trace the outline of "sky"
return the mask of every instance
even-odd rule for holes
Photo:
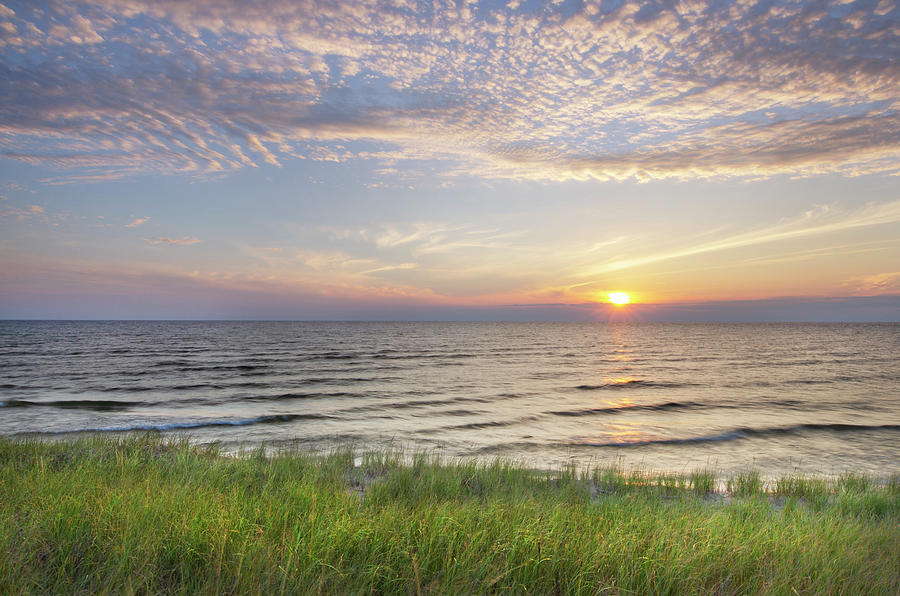
[[[149,319],[900,321],[900,7],[891,0],[736,2],[419,1],[170,0],[0,1],[0,318]],[[625,307],[608,304],[609,292],[627,292],[633,301]]]

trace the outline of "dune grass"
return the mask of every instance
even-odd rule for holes
[[[838,479],[782,478],[769,485],[752,472],[726,480],[723,493],[714,471],[702,470],[684,476],[603,470],[540,473],[507,463],[448,462],[427,454],[355,453],[348,449],[325,455],[297,452],[268,456],[261,450],[237,458],[220,455],[216,449],[148,436],[124,439],[90,437],[66,442],[0,441],[0,593],[394,593],[739,594],[900,594],[900,487],[895,477],[886,483],[851,474]]]

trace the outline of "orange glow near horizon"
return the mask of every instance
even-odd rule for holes
[[[610,292],[608,295],[608,301],[613,304],[618,305],[625,305],[631,302],[631,298],[627,293],[621,292]]]

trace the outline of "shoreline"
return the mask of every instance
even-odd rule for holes
[[[423,453],[447,463],[474,463],[481,465],[500,460],[512,466],[543,474],[554,473],[557,469],[573,467],[579,474],[596,470],[613,471],[626,476],[687,477],[695,473],[713,474],[721,492],[725,491],[728,479],[745,474],[758,475],[767,492],[775,492],[778,481],[799,478],[827,483],[835,482],[846,476],[862,476],[877,484],[900,482],[900,468],[894,466],[879,472],[839,467],[823,471],[824,465],[812,465],[799,461],[789,463],[777,462],[772,466],[763,465],[754,457],[737,457],[738,462],[723,463],[719,454],[704,460],[694,457],[691,463],[683,462],[674,467],[672,454],[641,454],[639,458],[629,457],[630,447],[604,455],[594,454],[574,455],[567,449],[559,449],[549,466],[535,456],[507,455],[498,450],[467,452],[460,453],[458,448],[429,441],[411,439],[403,440],[387,435],[370,440],[350,439],[343,435],[320,437],[314,440],[265,440],[250,442],[228,439],[202,439],[191,433],[175,429],[167,431],[147,430],[114,431],[78,430],[43,433],[29,432],[0,436],[0,441],[25,442],[70,443],[84,441],[117,442],[149,439],[156,442],[187,445],[200,449],[213,448],[222,456],[242,457],[261,449],[270,457],[297,452],[321,456],[348,449],[358,453],[387,452],[405,457],[414,454]],[[670,467],[647,463],[661,456]]]

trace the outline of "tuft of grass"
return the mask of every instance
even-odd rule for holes
[[[347,447],[322,456],[297,450],[271,454],[259,449],[228,458],[215,449],[147,436],[122,439],[88,437],[66,442],[0,441],[0,592],[22,594],[67,593],[329,593],[445,594],[522,592],[587,594],[900,593],[900,495],[896,476],[883,483],[856,475],[830,479],[780,478],[770,495],[758,473],[742,473],[725,482],[731,498],[714,498],[718,479],[712,470],[674,475],[615,469],[535,471],[507,461],[448,461],[433,453],[359,452]]]
[[[688,480],[690,488],[698,495],[706,495],[715,492],[717,487],[717,480],[716,473],[712,470],[707,469],[705,470],[698,470],[691,473]]]
[[[837,485],[838,492],[864,493],[867,492],[871,484],[871,479],[867,476],[856,473],[845,473],[839,477]]]
[[[889,478],[886,484],[886,488],[891,495],[896,495],[900,494],[900,474],[892,474]]]
[[[762,480],[758,471],[752,470],[750,471],[740,472],[728,479],[726,484],[728,492],[735,496],[746,497],[762,495],[764,491],[764,485]]]
[[[800,499],[814,506],[820,506],[828,502],[834,492],[835,487],[824,478],[806,477],[791,475],[786,475],[779,478],[775,484],[775,494],[779,497],[793,499]]]

